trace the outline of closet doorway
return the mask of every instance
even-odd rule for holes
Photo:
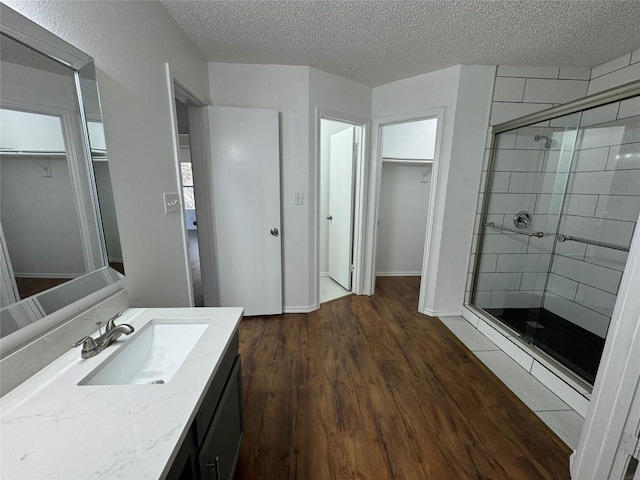
[[[375,249],[375,277],[389,276],[396,277],[422,277],[429,242],[430,220],[434,195],[434,162],[436,155],[438,117],[404,120],[379,125],[378,136],[378,172],[379,177],[378,192],[377,225]]]
[[[319,299],[321,303],[348,295],[353,292],[354,262],[354,236],[356,220],[356,202],[361,183],[358,179],[361,168],[363,126],[337,119],[321,117],[320,122],[320,245],[319,251],[320,293]]]

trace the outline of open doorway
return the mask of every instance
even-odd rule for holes
[[[183,200],[182,205],[186,226],[187,248],[193,295],[194,307],[204,306],[204,297],[203,293],[200,254],[200,247],[198,239],[198,227],[194,186],[193,166],[191,157],[188,106],[177,99],[175,99],[179,138],[179,154],[181,191]]]
[[[377,152],[379,181],[378,185],[376,225],[374,280],[380,277],[404,277],[406,283],[421,289],[421,278],[425,271],[429,249],[435,185],[434,178],[438,124],[438,116],[414,118],[379,123]]]
[[[362,148],[363,126],[337,119],[320,117],[320,208],[319,279],[320,303],[339,298],[352,293],[353,289],[354,255],[354,235],[356,219],[356,199],[360,184],[358,177]]]
[[[182,206],[180,210],[183,229],[183,244],[187,274],[189,280],[190,306],[201,306],[212,307],[219,306],[220,300],[214,224],[209,141],[209,130],[207,104],[173,76],[168,64],[166,64],[167,84],[169,89],[178,186]]]

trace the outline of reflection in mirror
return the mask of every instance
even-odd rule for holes
[[[36,321],[121,278],[120,274],[108,267],[124,272],[97,87],[93,62],[91,58],[0,3],[2,10],[0,44],[1,77],[0,107],[0,338],[28,326],[30,330]]]

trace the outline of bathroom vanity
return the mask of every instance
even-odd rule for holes
[[[128,336],[123,336],[95,357],[80,359],[80,347],[70,350],[0,399],[0,439],[2,446],[1,479],[34,479],[38,478],[67,479],[108,478],[165,479],[232,479],[243,433],[242,402],[242,381],[237,328],[242,316],[242,308],[127,309],[117,321],[134,326],[135,332]]]

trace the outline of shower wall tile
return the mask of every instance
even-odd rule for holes
[[[584,261],[621,272],[623,272],[628,256],[628,252],[620,251],[594,245],[589,245],[585,247]]]
[[[529,172],[525,173],[515,172],[511,174],[511,180],[509,186],[509,193],[535,193],[550,194],[556,191],[564,189],[558,187],[564,187],[564,181],[561,185],[557,185],[558,175],[554,173],[535,173]]]
[[[620,102],[615,102],[587,110],[583,112],[580,122],[580,126],[584,127],[612,121],[617,119],[618,113],[620,106]]]
[[[548,292],[544,299],[544,308],[601,337],[605,338],[610,320],[608,316],[599,313],[575,302]]]
[[[543,161],[542,156],[535,151],[517,150],[508,150],[498,149],[494,161],[494,171],[511,172],[523,171],[524,172],[540,172]]]
[[[552,107],[554,103],[527,103],[505,102],[494,102],[492,105],[490,117],[490,125],[497,125],[507,121],[531,114],[548,108]]]
[[[632,116],[636,116],[640,110],[640,96],[637,96],[620,102],[620,108],[618,114],[619,119],[627,118]]]
[[[578,287],[579,283],[565,277],[555,274],[550,274],[549,279],[548,287],[548,291],[565,298],[569,300],[574,300]]]
[[[570,215],[590,217],[594,216],[596,210],[596,206],[598,202],[598,195],[593,195],[567,194],[565,197],[565,202],[563,208],[563,213]]]
[[[499,272],[547,272],[550,266],[551,254],[501,254],[497,256],[497,260],[494,271]]]
[[[613,294],[582,284],[581,283],[578,287],[575,299],[577,303],[589,308],[609,317],[613,316],[612,315],[617,296]]]
[[[560,68],[559,77],[561,79],[589,80],[591,73],[591,69],[585,68]]]
[[[621,277],[621,272],[616,270],[558,255],[555,255],[551,271],[554,273],[584,284],[590,285],[613,294],[617,292]],[[570,320],[571,317],[564,317]]]
[[[496,193],[490,195],[487,205],[487,212],[491,214],[502,213],[504,214],[517,212],[521,210],[532,210],[535,205],[535,196],[530,194],[508,193]]]
[[[508,132],[505,132],[499,136],[497,143],[494,148],[503,149],[511,149],[515,148],[515,145],[517,137],[517,131],[512,131]],[[493,135],[490,135],[492,139],[493,139]],[[493,105],[492,108],[493,110]]]
[[[477,280],[477,291],[498,290],[517,290],[520,284],[522,273],[479,273]]]
[[[533,212],[535,214],[545,214],[553,212],[559,212],[562,205],[563,199],[564,196],[560,193],[554,194],[541,194],[537,196],[537,200],[535,208]]]
[[[626,221],[637,222],[640,209],[640,193],[636,196],[599,195],[596,208],[594,214],[595,217],[621,220]]]
[[[610,124],[606,126],[595,126],[584,129],[578,144],[577,150],[582,150],[592,148],[607,146],[614,146],[636,142],[640,142],[640,120],[636,119],[632,119],[624,122],[624,125],[618,125]]]
[[[478,268],[478,272],[497,272],[496,267],[498,259],[498,254],[483,254],[481,257]]]
[[[475,300],[475,304],[480,307],[483,308],[490,308],[491,296],[491,292],[487,291],[486,292],[482,291],[478,291],[480,292],[476,292]]]
[[[564,173],[569,171],[571,166],[572,154],[573,153],[571,149],[556,151],[549,151],[546,157],[543,161],[542,168],[542,172],[551,172]]]
[[[586,95],[589,82],[584,80],[561,80],[539,79],[527,79],[524,94],[524,102],[543,103],[566,103]]]
[[[588,95],[593,94],[631,82],[640,79],[640,62],[638,62],[629,65],[629,66],[622,68],[596,78],[592,78],[589,84]]]
[[[543,78],[556,79],[558,78],[560,69],[553,67],[540,67],[518,66],[498,66],[497,73],[497,77],[511,77],[534,78]]]
[[[623,145],[610,147],[610,150],[606,166],[606,170],[621,170],[640,169],[640,143],[628,143]],[[638,194],[640,194],[640,185],[638,185]]]
[[[617,70],[621,69],[630,65],[631,61],[632,54],[630,53],[610,61],[603,64],[592,69],[591,78],[592,80],[599,77]]]
[[[560,228],[561,233],[593,240],[611,243],[629,247],[634,228],[634,222],[599,218],[581,217],[569,215],[564,215]]]
[[[600,148],[584,149],[575,152],[573,163],[571,169],[573,171],[577,171],[581,172],[588,171],[601,171],[605,169],[610,149],[609,147],[602,147]]]
[[[494,192],[503,193],[507,193],[509,190],[509,186],[511,174],[510,172],[494,172],[491,177],[490,191]],[[483,187],[481,191],[485,191],[484,187],[485,183],[483,181]],[[486,175],[486,172],[483,172],[483,175]]]
[[[585,254],[587,250],[587,245],[582,243],[568,241],[564,242],[556,242],[554,254],[582,261],[585,260]],[[601,265],[604,266],[609,266],[607,265]]]
[[[520,285],[520,290],[525,291],[543,291],[545,288],[547,276],[547,272],[542,273],[523,273]],[[525,306],[520,308],[526,308]]]
[[[570,177],[569,191],[578,194],[600,194],[604,195],[609,194],[613,189],[617,195],[637,195],[638,187],[640,180],[640,170],[630,170],[623,172],[610,171],[600,172],[578,172]]]
[[[525,88],[525,78],[513,78],[497,77],[495,83],[493,97],[493,101],[516,102],[522,102]]]

